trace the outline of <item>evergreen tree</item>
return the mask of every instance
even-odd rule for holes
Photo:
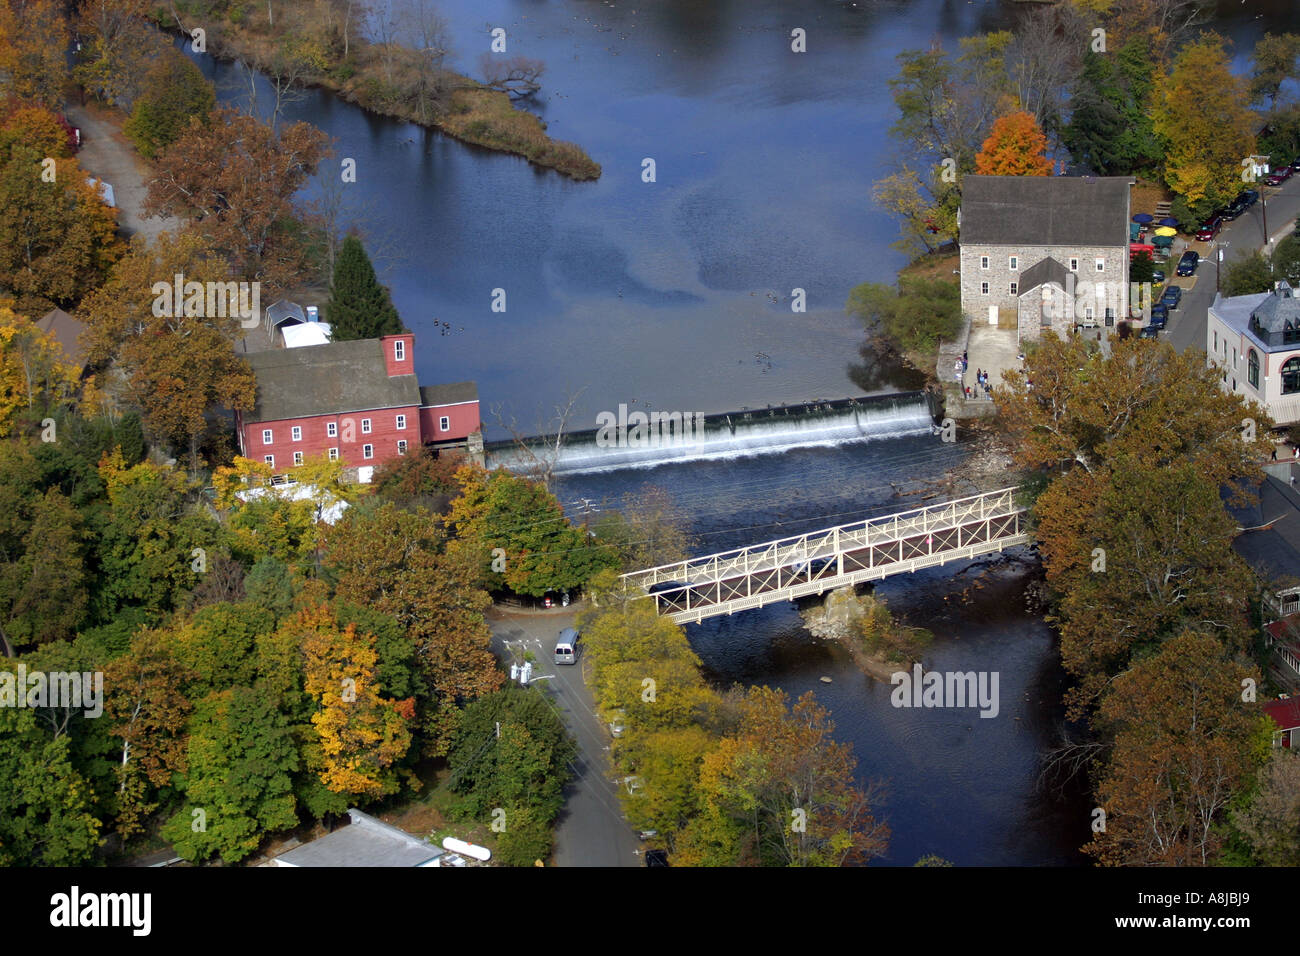
[[[331,287],[331,296],[326,308],[326,317],[331,326],[331,334],[334,341],[375,338],[383,335],[396,334],[406,331],[385,287],[379,284],[372,265],[359,239],[351,235],[344,240],[336,262]]]

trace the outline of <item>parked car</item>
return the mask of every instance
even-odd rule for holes
[[[1152,276],[1152,284],[1156,285],[1163,284],[1166,280],[1166,274],[1164,270],[1159,268],[1153,269]]]
[[[1259,199],[1259,192],[1256,190],[1248,189],[1240,192],[1237,198],[1243,205],[1247,209],[1254,205]]]
[[[1214,215],[1197,229],[1195,234],[1195,238],[1200,241],[1212,241],[1217,235],[1222,227],[1223,223],[1222,217],[1218,215]]]
[[[1159,329],[1165,328],[1167,324],[1168,314],[1168,310],[1167,306],[1157,303],[1151,307],[1151,315],[1148,328]]]
[[[1293,173],[1292,167],[1288,164],[1279,166],[1266,176],[1264,181],[1266,185],[1273,186],[1279,186],[1290,178]]]
[[[1159,302],[1170,310],[1178,308],[1183,292],[1181,287],[1174,285],[1170,285],[1165,288]]]
[[[1293,172],[1300,172],[1300,155],[1296,159],[1292,160],[1289,165]]]
[[[1177,265],[1176,274],[1181,277],[1190,276],[1195,274],[1200,258],[1197,252],[1189,250],[1183,253]]]
[[[1149,325],[1140,329],[1138,336],[1139,338],[1148,339],[1154,339],[1158,337],[1159,329],[1157,326]]]
[[[1246,210],[1247,206],[1238,199],[1235,199],[1219,213],[1227,221],[1233,221],[1240,217]]]

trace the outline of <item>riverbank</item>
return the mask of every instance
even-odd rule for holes
[[[580,182],[599,179],[602,169],[578,144],[550,138],[541,118],[515,107],[509,94],[444,68],[418,51],[392,43],[374,44],[355,36],[339,51],[337,34],[328,39],[317,34],[325,28],[301,18],[286,23],[284,10],[278,25],[272,26],[259,9],[244,7],[237,23],[227,19],[206,28],[206,52],[220,61],[235,62],[268,75],[291,95],[293,86],[322,88],[376,115],[402,120],[439,131],[461,142],[523,157],[536,166],[551,169]],[[160,24],[175,35],[174,25]]]

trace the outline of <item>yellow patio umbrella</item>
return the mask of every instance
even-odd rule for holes
[[[1172,227],[1164,226],[1154,229],[1154,235],[1161,236],[1167,237],[1176,235],[1176,229]]]

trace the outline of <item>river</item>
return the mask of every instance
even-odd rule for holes
[[[570,429],[593,429],[599,412],[632,407],[707,413],[917,387],[915,378],[895,368],[853,372],[862,335],[842,307],[853,284],[891,280],[905,258],[891,247],[897,225],[870,202],[871,183],[892,168],[890,80],[898,51],[1004,27],[1024,8],[994,0],[887,0],[801,4],[771,0],[565,0],[445,0],[457,68],[473,74],[494,26],[506,27],[510,52],[545,60],[544,88],[530,105],[559,137],[580,143],[605,169],[596,183],[575,183],[513,157],[465,146],[436,133],[367,114],[322,91],[308,91],[285,115],[315,124],[336,139],[336,156],[356,159],[357,182],[343,188],[404,320],[417,334],[417,369],[423,382],[477,380],[491,434],[502,435],[495,416],[532,432],[574,397]],[[833,714],[839,739],[853,743],[862,781],[882,780],[893,838],[887,863],[906,865],[931,852],[960,865],[1078,865],[1091,809],[1078,788],[1063,795],[1036,787],[1039,757],[1060,721],[1063,677],[1052,631],[1025,606],[1026,565],[985,559],[889,579],[876,589],[906,621],[935,631],[927,669],[999,672],[1001,707],[993,720],[969,710],[910,710],[890,706],[890,688],[861,675],[839,647],[809,638],[789,604],[687,626],[693,645],[718,684],[766,682],[796,695],[810,689]],[[917,505],[901,493],[962,468],[967,450],[916,430],[829,447],[564,476],[558,490],[566,504],[583,497],[604,508],[644,480],[663,486],[686,508],[707,552]],[[1239,69],[1258,35],[1294,27],[1291,0],[1221,0],[1215,27],[1235,41]],[[242,95],[234,67],[199,59],[225,101]],[[807,31],[807,53],[791,53],[789,34],[797,26]],[[790,310],[795,288],[805,291],[807,312]],[[505,312],[491,311],[496,289],[505,290]],[[641,178],[646,158],[655,160],[655,182]]]

